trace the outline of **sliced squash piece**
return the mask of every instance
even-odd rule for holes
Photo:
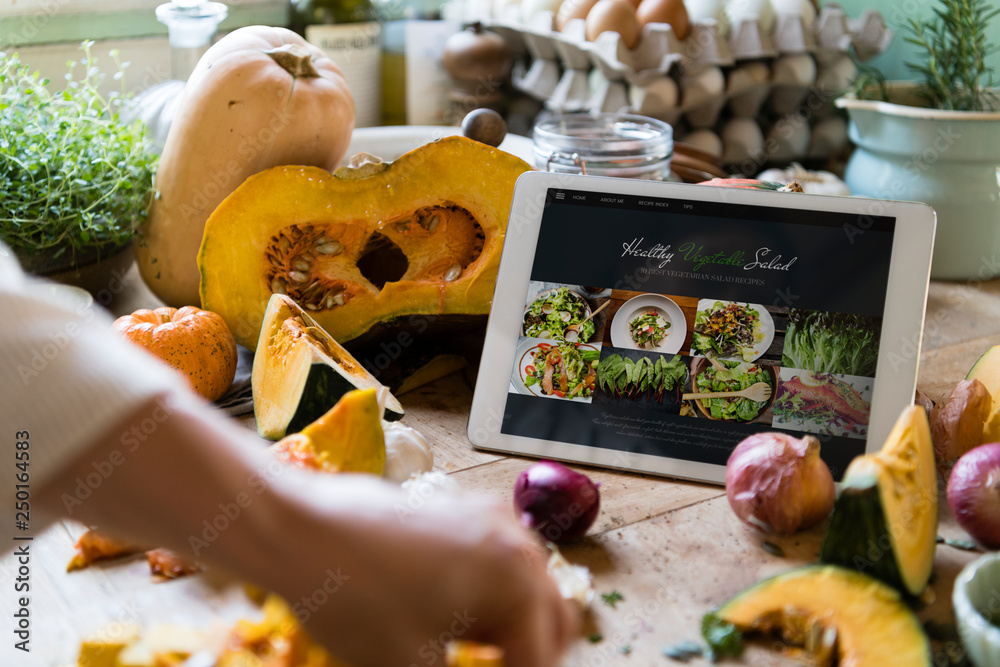
[[[309,310],[328,333],[341,343],[356,339],[379,324],[393,322],[421,332],[440,316],[474,316],[484,321],[491,304],[516,179],[531,167],[516,156],[463,137],[447,137],[418,147],[390,163],[366,161],[366,155],[332,174],[316,167],[286,166],[271,168],[250,177],[215,209],[206,224],[198,258],[201,303],[224,318],[239,343],[254,349],[265,306],[272,293],[285,293]]]
[[[369,388],[348,392],[325,414],[298,433],[287,436],[272,446],[272,451],[285,461],[304,467],[310,467],[329,472],[360,472],[382,475],[385,469],[386,453],[384,434],[382,428],[376,390]]]
[[[876,454],[857,457],[848,467],[820,550],[820,560],[825,563],[837,564],[872,575],[906,593],[917,595],[925,588],[931,575],[936,547],[938,512],[938,494],[935,462],[927,415],[922,407],[912,405],[901,414],[882,449]]]
[[[324,415],[347,392],[360,388],[376,388],[386,393],[385,419],[392,421],[403,417],[404,410],[397,400],[305,311],[287,296],[274,294],[269,301],[254,361],[251,380],[255,414],[258,432],[261,437],[276,440],[290,433],[298,432]]]
[[[820,664],[835,664],[841,667],[922,667],[932,665],[929,641],[916,616],[903,602],[898,592],[871,577],[838,566],[811,566],[790,571],[765,580],[740,593],[722,606],[716,613],[719,618],[736,626],[740,631],[776,634],[791,644],[805,647]]]
[[[968,373],[965,379],[971,380],[976,379],[980,380],[985,386],[995,401],[1000,393],[1000,344],[992,347],[983,354],[979,358],[971,368]]]
[[[301,625],[297,616],[285,601],[276,595],[270,594],[263,605],[264,618],[258,622],[240,620],[230,634],[224,650],[216,662],[216,667],[265,667],[283,665],[298,667],[346,667],[346,665],[332,657],[321,645],[317,644]]]

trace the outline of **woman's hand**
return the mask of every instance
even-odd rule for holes
[[[340,475],[333,479],[316,473],[275,490],[290,509],[288,535],[310,535],[307,549],[289,539],[283,542],[289,548],[272,588],[287,591],[287,599],[314,637],[327,643],[337,656],[355,667],[442,665],[445,646],[452,639],[471,640],[498,645],[505,649],[507,667],[553,667],[579,626],[578,612],[562,599],[546,571],[547,551],[535,536],[517,523],[510,508],[482,496],[441,492],[409,494],[374,478],[358,475]]]

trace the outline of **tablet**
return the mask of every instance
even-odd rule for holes
[[[879,450],[901,410],[913,402],[935,227],[934,210],[921,204],[529,171],[517,181],[467,433],[476,448],[719,483],[724,481],[725,465],[734,446],[752,433],[770,430],[820,439],[822,456],[838,481],[855,455]]]

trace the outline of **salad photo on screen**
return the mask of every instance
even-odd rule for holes
[[[641,313],[629,321],[629,333],[634,343],[642,350],[655,350],[667,335],[672,325],[662,312],[651,308]]]
[[[574,342],[588,342],[595,336],[595,325],[593,319],[589,319],[591,314],[590,307],[582,297],[565,286],[543,292],[532,301],[526,310],[523,320],[523,335],[531,338],[568,340]]]
[[[708,363],[704,363],[696,373],[693,389],[695,393],[719,393],[745,390],[758,383],[767,383],[774,391],[774,375],[771,369],[761,365],[746,362],[720,361],[721,370]],[[745,397],[715,397],[695,399],[702,414],[713,419],[734,422],[751,422],[757,419],[767,408],[769,401],[755,401]]]
[[[601,353],[595,349],[581,349],[579,343],[563,343],[553,344],[539,343],[530,353],[530,361],[524,368],[523,384],[528,388],[537,387],[544,396],[568,399],[589,398],[593,395],[596,377],[595,365],[599,359]]]
[[[849,314],[792,308],[789,313],[782,353],[782,363],[784,367],[801,369],[818,373],[864,376],[875,376],[881,332],[881,318]]]
[[[749,363],[766,352],[766,337],[763,325],[764,318],[770,323],[773,337],[773,326],[769,314],[753,305],[746,303],[716,301],[707,305],[700,304],[695,319],[692,340],[692,354],[739,360]]]

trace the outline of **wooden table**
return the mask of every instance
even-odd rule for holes
[[[779,558],[762,549],[763,536],[740,523],[732,512],[721,487],[588,468],[587,474],[601,483],[602,510],[587,539],[562,551],[570,561],[590,567],[598,594],[618,589],[625,599],[614,608],[597,599],[586,617],[584,634],[573,646],[564,665],[673,665],[660,654],[661,647],[686,639],[698,639],[701,615],[740,590],[762,578],[815,560],[823,528],[818,528],[787,538],[767,537],[785,553]],[[131,558],[67,575],[64,570],[81,527],[68,522],[54,526],[36,539],[33,566],[33,652],[28,662],[0,660],[3,665],[71,665],[81,637],[112,622],[165,623],[201,628],[213,623],[227,623],[254,612],[237,587],[218,585],[204,574],[168,583],[152,583],[144,558]],[[931,284],[918,387],[935,400],[943,398],[983,351],[1000,342],[1000,279],[980,285]],[[402,396],[407,424],[422,430],[434,445],[435,468],[450,474],[461,486],[493,494],[509,502],[515,477],[532,461],[473,450],[464,433],[472,392],[467,378],[457,373]],[[978,555],[940,544],[937,552],[931,602],[920,614],[922,618],[951,622],[950,593],[956,573]],[[153,305],[155,300],[142,285],[133,269],[125,278],[125,288],[111,305],[116,313]],[[794,664],[759,645],[749,650],[744,664]],[[941,534],[953,537],[965,537],[949,518],[943,503]],[[0,560],[0,573],[7,582],[17,567],[9,555]],[[5,591],[0,604],[7,605],[13,596]]]

